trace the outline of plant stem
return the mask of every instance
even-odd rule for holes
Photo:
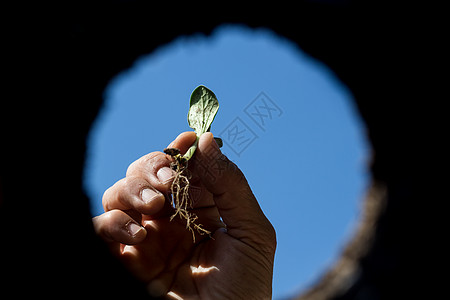
[[[187,161],[190,159],[191,159],[197,148],[198,143],[199,139],[199,136],[197,136],[195,141],[192,145],[182,157],[183,158]]]

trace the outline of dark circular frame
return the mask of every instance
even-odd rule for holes
[[[408,42],[414,31],[413,25],[401,31],[403,39],[398,38],[400,30],[396,23],[403,12],[391,4],[383,4],[376,7],[347,1],[310,1],[286,5],[267,3],[250,6],[226,4],[214,7],[189,4],[155,3],[143,1],[102,1],[91,3],[67,1],[56,14],[44,6],[17,8],[28,13],[24,15],[25,29],[18,34],[11,34],[11,42],[16,41],[16,48],[6,54],[11,57],[10,77],[14,79],[9,87],[20,93],[20,102],[9,101],[2,113],[17,116],[13,123],[15,127],[3,136],[7,150],[0,178],[0,226],[2,238],[11,247],[1,247],[4,263],[11,260],[19,263],[4,269],[9,276],[5,283],[27,282],[27,289],[11,290],[11,294],[70,294],[74,296],[146,296],[145,286],[133,278],[109,253],[106,246],[94,233],[89,212],[89,202],[82,188],[82,173],[86,151],[86,138],[91,125],[102,106],[104,88],[115,75],[131,66],[135,60],[182,35],[201,34],[209,35],[218,26],[231,23],[244,25],[252,28],[265,27],[292,41],[306,52],[327,64],[353,93],[359,111],[366,124],[373,152],[371,165],[372,181],[365,200],[364,209],[358,228],[338,259],[317,283],[298,295],[297,299],[389,299],[398,295],[405,296],[411,283],[415,281],[410,261],[404,253],[413,253],[417,240],[410,230],[417,222],[413,215],[404,213],[405,204],[414,207],[419,203],[416,192],[421,177],[413,163],[420,155],[416,146],[419,132],[414,116],[420,109],[407,99],[417,92],[411,86],[415,81],[413,72],[408,72],[409,60],[404,54],[412,46]],[[4,128],[11,128],[11,124],[2,124]],[[34,193],[18,193],[25,189]]]

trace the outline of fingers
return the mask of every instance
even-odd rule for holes
[[[214,201],[225,224],[226,224],[228,233],[238,239],[250,239],[252,243],[275,243],[275,232],[272,226],[263,213],[246,180],[243,174],[235,164],[222,154],[211,133],[207,132],[200,137],[197,151],[195,156],[195,162],[194,171],[200,178],[207,190],[213,194]]]
[[[151,186],[151,185],[148,181],[141,177],[130,176],[120,180],[104,193],[102,201],[104,209],[107,212],[114,209],[127,210],[131,209],[147,215],[153,215],[159,212],[163,207],[165,202],[165,198],[163,194]]]
[[[172,160],[169,156],[161,152],[153,152],[142,157],[131,164],[128,169],[126,178],[119,181],[106,191],[103,196],[102,202],[105,211],[109,211],[114,209],[127,210],[135,210],[146,215],[153,215],[157,213],[164,207],[165,201],[164,195],[170,191],[170,187],[175,174],[170,167]],[[196,134],[193,132],[183,132],[171,143],[170,147],[175,147],[180,149],[182,153],[186,151],[196,139]]]
[[[153,152],[142,157],[130,165],[127,171],[127,176],[123,179],[117,182],[104,193],[102,201],[105,213],[97,217],[93,218],[94,226],[97,233],[107,241],[131,245],[137,244],[143,240],[147,234],[146,229],[140,225],[141,217],[134,218],[128,214],[134,215],[137,213],[144,215],[142,220],[150,220],[146,216],[153,216],[160,213],[164,214],[167,206],[165,195],[170,189],[171,183],[175,174],[170,165],[172,159],[167,155],[161,152]],[[171,143],[170,147],[179,148],[183,154],[197,138],[195,132],[186,132],[181,134]]]
[[[172,161],[172,157],[161,152],[153,152],[140,158],[130,165],[127,171],[127,177],[141,177],[148,181],[152,186],[163,193],[168,192],[174,177],[176,173],[170,168],[170,164]],[[193,144],[196,139],[196,134],[193,132],[183,132],[168,146],[180,149],[181,153],[186,152],[189,147]]]
[[[128,168],[126,175],[126,177],[139,177],[144,179],[152,186],[156,189],[164,193],[170,190],[170,186],[175,174],[173,170],[170,168],[171,158],[167,155],[161,152],[153,152],[140,158],[131,164]]]
[[[132,218],[124,212],[120,210],[112,210],[94,218],[93,219],[94,228],[97,234],[101,236],[105,240],[109,242],[117,242],[130,245],[136,244],[144,240],[147,233],[145,229]]]
[[[188,149],[195,141],[197,136],[196,136],[195,132],[183,132],[171,143],[169,144],[168,148],[178,148],[183,155]]]

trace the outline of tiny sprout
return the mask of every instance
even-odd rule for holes
[[[172,202],[172,206],[175,210],[174,214],[170,217],[171,222],[178,214],[181,219],[186,221],[186,228],[190,230],[193,236],[194,243],[195,241],[195,232],[194,227],[200,235],[206,234],[210,235],[211,232],[203,228],[201,224],[194,223],[199,217],[188,208],[192,208],[192,201],[189,196],[189,190],[190,184],[189,180],[190,176],[189,172],[187,168],[188,162],[193,156],[197,148],[199,139],[202,134],[210,131],[212,123],[217,113],[219,106],[217,98],[213,92],[201,84],[192,92],[190,100],[190,106],[188,114],[188,124],[196,133],[197,137],[192,146],[188,149],[184,155],[180,155],[180,150],[176,148],[166,148],[163,152],[174,158],[174,162],[171,164],[171,168],[175,171],[176,175],[171,186]],[[214,138],[220,147],[224,144],[220,138]]]

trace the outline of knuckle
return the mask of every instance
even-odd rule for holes
[[[112,195],[114,186],[113,186],[109,188],[103,193],[102,200],[102,205],[105,212],[106,212],[112,209],[109,208],[109,203]]]
[[[109,188],[103,193],[102,200],[102,204],[105,211],[105,212],[110,211],[114,208],[112,206],[111,208],[111,203],[115,202],[116,200],[120,200],[121,196],[123,193],[123,191],[127,184],[127,178],[123,178],[115,183],[114,185]]]
[[[134,177],[125,177],[116,183],[117,187],[117,191],[119,195],[121,195],[133,185],[133,183]]]
[[[109,227],[110,229],[111,218],[111,214],[109,213],[105,213],[101,215],[94,218],[93,219],[94,228],[96,233],[102,236],[104,236],[107,234]]]
[[[124,178],[123,186],[123,190],[130,193],[137,193],[144,186],[148,186],[150,185],[146,179],[142,177],[138,176],[131,176]]]
[[[118,210],[112,210],[105,213],[93,219],[94,227],[95,232],[101,237],[105,240],[109,242],[116,241],[114,237],[117,230],[118,224],[120,224],[120,214]]]
[[[132,176],[139,176],[139,174],[146,173],[151,169],[155,162],[161,159],[162,158],[167,158],[165,154],[159,151],[155,151],[157,152],[152,152],[139,158],[139,159],[130,164],[128,168],[127,169],[126,175],[127,177]]]

